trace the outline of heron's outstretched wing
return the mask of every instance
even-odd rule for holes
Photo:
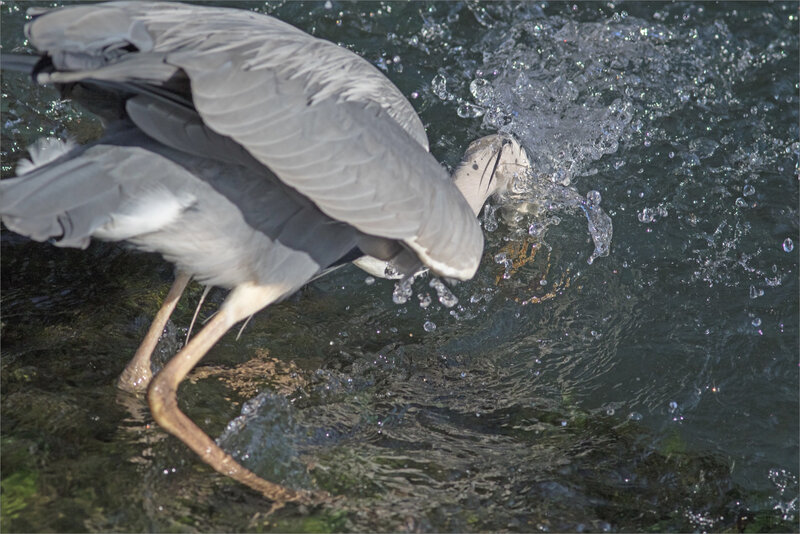
[[[191,88],[188,95],[206,126],[241,145],[254,159],[271,169],[279,179],[314,202],[328,216],[347,223],[366,234],[402,241],[438,274],[464,279],[474,275],[482,252],[483,238],[469,206],[427,149],[426,135],[412,107],[399,91],[369,63],[345,49],[310,36],[276,19],[247,11],[165,3],[118,2],[109,4],[63,8],[37,17],[26,29],[32,44],[52,57],[54,69],[39,73],[39,81],[64,83],[89,78],[152,84],[172,89],[187,79]]]

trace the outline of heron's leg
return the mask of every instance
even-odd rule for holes
[[[243,285],[233,289],[219,311],[195,337],[153,378],[148,393],[148,399],[153,417],[161,427],[181,440],[217,471],[238,481],[263,494],[278,505],[290,501],[311,502],[311,495],[307,492],[292,490],[266,480],[240,465],[236,460],[222,449],[178,408],[176,396],[178,385],[207,352],[234,324],[258,311],[281,296],[286,290],[252,285]]]
[[[191,278],[189,274],[178,272],[164,302],[154,318],[146,335],[133,357],[121,374],[116,385],[121,389],[131,393],[143,393],[147,388],[152,378],[152,374],[150,366],[152,354],[156,347],[162,333],[182,294]]]

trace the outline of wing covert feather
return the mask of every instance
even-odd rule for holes
[[[52,54],[56,68],[82,72],[52,73],[51,82],[85,77],[166,84],[178,70],[188,76],[193,103],[207,129],[242,146],[251,157],[270,169],[280,180],[314,202],[323,213],[370,235],[400,240],[437,273],[461,279],[473,276],[481,256],[484,239],[470,207],[436,160],[427,151],[427,139],[420,120],[403,94],[372,65],[344,48],[309,35],[276,19],[242,10],[166,3],[115,2],[107,4],[62,8],[36,18],[26,29],[33,45]],[[128,44],[136,47],[136,53],[123,53]]]

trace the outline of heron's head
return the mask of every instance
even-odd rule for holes
[[[511,135],[495,134],[478,139],[470,144],[462,161],[454,172],[455,183],[468,202],[473,211],[477,216],[485,202],[493,193],[505,191],[512,182],[514,176],[524,174],[530,167],[530,161],[524,148]]]

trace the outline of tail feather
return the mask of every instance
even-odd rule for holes
[[[110,220],[110,215],[120,202],[120,194],[118,186],[106,179],[107,174],[101,165],[77,159],[47,165],[35,169],[20,177],[0,181],[0,215],[4,224],[11,230],[37,241],[55,240],[54,245],[65,247],[86,248],[89,244],[92,233]]]
[[[0,218],[10,230],[38,241],[52,240],[56,246],[86,248],[92,237],[109,241],[128,240],[167,227],[196,202],[193,189],[199,181],[191,172],[174,161],[166,154],[175,152],[165,149],[160,152],[155,143],[129,123],[122,123],[113,128],[99,142],[64,151],[66,145],[48,141],[31,150],[33,161],[26,164],[28,172],[18,177],[0,181]]]
[[[23,159],[18,163],[16,171],[18,176],[23,175],[54,161],[67,154],[77,146],[73,141],[69,140],[64,141],[53,137],[45,137],[39,139],[32,145],[28,149],[31,159]]]

